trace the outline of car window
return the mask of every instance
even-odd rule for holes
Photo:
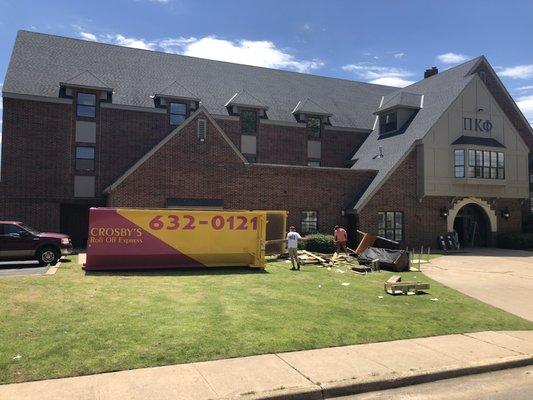
[[[37,235],[41,232],[40,231],[23,223],[20,223],[19,226],[21,227],[32,234]]]
[[[20,233],[25,231],[22,228],[15,224],[3,224],[3,230],[1,227],[0,230],[1,234],[5,235],[9,235],[15,233]]]

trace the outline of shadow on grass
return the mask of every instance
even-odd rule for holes
[[[191,276],[214,275],[235,275],[258,274],[268,274],[268,271],[261,269],[241,267],[212,267],[210,268],[186,268],[164,269],[149,269],[121,270],[91,271],[85,271],[85,275],[96,276]]]

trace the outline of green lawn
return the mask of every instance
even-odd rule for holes
[[[382,272],[364,276],[306,265],[301,272],[291,272],[286,262],[270,263],[266,272],[235,269],[222,271],[114,274],[85,275],[77,263],[63,263],[55,276],[44,276],[0,278],[0,383],[17,382],[238,356],[472,331],[507,329],[533,329],[533,324],[474,300],[433,282],[429,295],[392,297],[383,292],[383,283],[392,273]],[[404,279],[414,278],[428,280],[420,273],[405,273]],[[18,360],[12,360],[17,353],[23,357]],[[440,301],[429,301],[435,297]]]

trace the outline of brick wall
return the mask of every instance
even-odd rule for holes
[[[330,231],[335,224],[347,223],[340,213],[354,197],[357,187],[365,180],[372,176],[375,172],[343,169],[273,166],[257,164],[245,165],[213,126],[208,123],[208,136],[205,142],[198,141],[196,134],[196,121],[193,121],[160,149],[127,178],[109,195],[108,202],[109,206],[138,207],[164,207],[167,198],[214,198],[223,200],[226,209],[284,209],[289,211],[289,223],[300,227],[300,211],[313,210],[319,211],[319,230]]]
[[[96,171],[100,178],[97,193],[102,191],[113,182],[169,133],[174,128],[169,125],[169,118],[167,114],[143,112],[117,109],[101,108],[101,134],[98,138],[99,160]]]
[[[257,161],[261,163],[267,163],[291,165],[307,165],[307,132],[305,127],[289,126],[259,123],[257,133]],[[322,166],[346,167],[346,160],[363,142],[369,133],[350,132],[328,129],[323,131],[321,139],[322,145]],[[239,120],[216,119],[217,123],[240,150],[241,125]]]
[[[65,104],[50,103],[4,98],[3,109],[3,119],[1,184],[5,186],[4,195],[11,197],[45,198],[64,197],[72,194],[73,180],[71,166],[73,153],[71,139],[71,124],[70,113],[71,105]]]
[[[378,226],[378,212],[387,211],[402,211],[404,215],[404,239],[402,246],[417,247],[421,245],[433,248],[437,248],[437,237],[447,232],[447,219],[440,216],[440,208],[450,209],[459,198],[447,197],[428,196],[419,201],[417,194],[417,167],[416,150],[413,150],[391,175],[358,214],[358,227],[364,231],[377,232]],[[522,211],[522,199],[495,199],[485,198],[484,201],[488,202],[496,213],[499,233],[521,231]],[[509,209],[511,215],[509,219],[502,218],[501,212],[505,207]]]

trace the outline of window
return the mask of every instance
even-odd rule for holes
[[[530,205],[529,203],[530,211],[529,209],[530,214],[533,214],[533,193],[530,193]]]
[[[81,117],[85,117],[94,118],[96,113],[96,94],[91,94],[79,92],[77,94],[77,116]]]
[[[454,150],[454,173],[455,177],[459,178],[463,178],[465,175],[465,155],[464,150]]]
[[[307,128],[308,138],[315,139],[319,139],[321,136],[322,125],[322,121],[321,118],[317,117],[308,117],[307,120]]]
[[[379,119],[380,123],[380,134],[382,134],[395,131],[397,130],[397,114],[398,113],[394,112],[393,113],[383,114],[385,115],[380,115]]]
[[[301,232],[304,233],[310,233],[317,232],[318,230],[318,222],[317,211],[302,211],[301,216]]]
[[[504,153],[491,151],[468,150],[468,177],[472,178],[495,179],[504,179],[505,177]]]
[[[254,111],[244,110],[240,112],[241,126],[241,133],[255,134],[257,130],[257,112]]]
[[[83,171],[94,171],[94,158],[95,156],[94,147],[82,146],[76,146],[76,170]]]
[[[308,160],[308,161],[307,165],[313,167],[319,167],[321,164],[320,160]]]
[[[378,212],[378,235],[392,240],[399,241],[403,241],[403,212]]]
[[[173,102],[169,104],[170,122],[171,125],[180,125],[187,117],[187,108],[186,104],[182,103]]]

